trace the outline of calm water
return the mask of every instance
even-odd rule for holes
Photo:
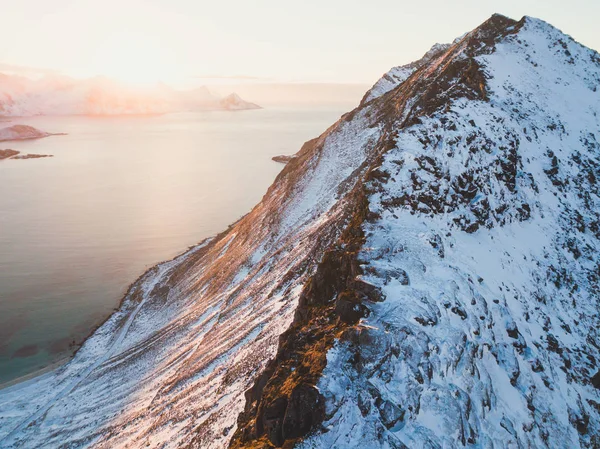
[[[23,152],[53,154],[54,158],[0,161],[0,383],[31,373],[71,354],[70,344],[83,338],[117,306],[128,285],[150,266],[176,255],[206,237],[221,231],[257,203],[283,166],[269,160],[273,155],[295,153],[303,142],[318,135],[337,119],[343,111],[326,109],[315,110],[265,109],[256,111],[179,114],[151,117],[87,118],[82,117],[30,118],[1,123],[2,127],[17,123],[31,125],[48,132],[67,132],[67,136],[55,136],[35,141],[0,143],[0,148],[12,148]]]

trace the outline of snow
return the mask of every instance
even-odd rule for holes
[[[600,427],[599,396],[588,380],[598,369],[598,270],[600,203],[597,182],[600,148],[600,57],[543,22],[527,18],[523,27],[495,44],[495,50],[477,57],[486,77],[489,101],[455,98],[447,107],[424,115],[407,127],[403,125],[419,99],[411,98],[382,121],[378,110],[410,76],[435,77],[451,49],[440,45],[410,70],[398,68],[371,90],[359,108],[341,119],[286,167],[260,203],[226,232],[147,272],[131,287],[120,308],[85,344],[67,365],[37,378],[0,391],[0,447],[182,447],[226,448],[244,405],[244,393],[277,350],[278,337],[290,326],[300,293],[323,253],[340,235],[349,206],[348,193],[376,163],[389,176],[370,192],[369,207],[379,218],[363,225],[367,240],[360,255],[365,271],[363,280],[380,288],[385,301],[369,304],[370,314],[357,325],[361,346],[340,340],[327,354],[327,366],[317,386],[326,399],[327,419],[299,448],[509,447],[593,447],[593,434]],[[381,141],[391,135],[393,145],[378,159]],[[455,42],[458,59],[472,33]],[[584,424],[593,432],[577,433]]]
[[[295,188],[299,191],[289,203],[289,211],[280,225],[281,233],[289,232],[289,229],[301,225],[315,225],[319,218],[329,210],[339,199],[337,191],[342,182],[353,174],[360,166],[367,156],[369,148],[374,145],[380,135],[380,129],[376,127],[368,127],[365,117],[366,112],[362,111],[351,122],[342,121],[336,129],[324,139],[322,151],[318,155],[315,166]]]
[[[380,287],[386,301],[370,305],[371,315],[361,321],[361,331],[377,343],[356,348],[340,341],[328,356],[328,364],[318,386],[327,399],[328,418],[324,428],[300,444],[300,448],[417,447],[546,447],[591,447],[600,425],[599,412],[592,404],[600,402],[600,395],[588,380],[598,369],[599,348],[588,343],[597,336],[599,296],[590,276],[597,268],[600,243],[589,227],[599,219],[600,200],[596,183],[585,178],[582,166],[572,162],[575,157],[598,162],[600,133],[600,65],[598,55],[541,21],[527,17],[523,29],[499,43],[493,53],[478,57],[488,77],[490,102],[456,99],[449,110],[421,120],[421,124],[398,130],[395,148],[388,152],[380,169],[391,175],[382,192],[371,195],[370,208],[382,218],[364,227],[368,237],[362,258],[374,274],[364,278]],[[469,203],[433,214],[424,203],[417,207],[389,205],[389,200],[435,188],[453,193],[451,181],[470,170],[481,181],[479,194]],[[474,219],[473,208],[485,198],[492,209],[506,204],[505,219],[489,219],[489,225],[468,234],[453,219]],[[514,193],[494,175],[496,160],[504,156],[511,142],[516,142],[520,163]],[[409,284],[386,280],[385,274],[401,268],[408,274]],[[419,167],[426,155],[446,178],[441,179]],[[560,184],[547,173],[552,164],[549,150],[558,157]],[[525,203],[531,206],[531,217],[519,220],[517,208]],[[585,250],[579,258],[567,251],[567,242]],[[580,214],[586,230],[573,229],[575,211]],[[385,423],[392,407],[398,407],[399,421]],[[554,281],[553,270],[566,273],[571,282]],[[481,134],[469,145],[466,140],[475,124]],[[588,422],[589,433],[578,433],[575,421]],[[557,340],[560,350],[550,349],[549,334]],[[423,185],[412,184],[416,173]],[[488,142],[490,151],[480,150]]]
[[[434,44],[431,48],[420,60],[401,66],[394,67],[384,74],[380,80],[369,90],[365,96],[364,102],[368,102],[380,97],[398,86],[411,76],[418,68],[431,61],[433,58],[438,57],[446,50],[450,47],[448,44]]]
[[[366,97],[366,101],[370,101],[385,94],[399,85],[403,82],[416,71],[416,68],[411,66],[397,66],[389,70],[371,89]]]

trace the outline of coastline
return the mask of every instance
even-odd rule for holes
[[[53,372],[66,365],[73,357],[75,354],[74,352],[73,355],[63,357],[55,361],[44,367],[27,374],[18,377],[0,384],[0,391],[13,387],[17,385],[23,384],[31,380],[39,378],[45,375]],[[94,330],[94,333],[97,328],[97,326]],[[78,350],[81,345],[76,349]],[[90,337],[88,336],[86,339]]]
[[[105,314],[97,316],[95,321],[90,322],[91,326],[74,336],[74,343],[71,348],[62,347],[67,351],[49,357],[44,356],[45,360],[35,366],[31,366],[34,370],[30,372],[24,370],[20,372],[12,371],[17,377],[11,378],[10,373],[0,382],[0,391],[4,389],[43,375],[61,366],[68,364],[78,355],[83,345],[108,321],[119,311],[123,312],[123,304],[131,293],[133,288],[146,276],[163,263],[171,261],[187,254],[214,236],[209,235],[196,241],[191,245],[185,245],[173,248],[172,256],[162,260],[152,260],[127,282],[123,282],[119,290],[108,298],[110,302]],[[242,219],[255,204],[222,228],[216,234],[229,229]],[[47,137],[68,133],[48,133]],[[22,140],[37,140],[35,138]]]
[[[125,301],[130,295],[135,287],[152,271],[158,269],[162,264],[173,262],[177,259],[182,258],[204,247],[222,233],[205,238],[196,244],[190,246],[170,259],[161,261],[150,266],[146,269],[132,282],[128,285],[117,304],[109,314],[101,320],[95,324],[85,336],[75,342],[73,353],[64,356],[44,367],[5,382],[0,383],[0,391],[38,379],[55,371],[69,364],[75,357],[87,341],[108,321],[112,318],[114,314],[120,311],[123,306]],[[227,227],[226,232],[241,219],[243,216]],[[127,319],[135,309],[134,307],[125,317]]]

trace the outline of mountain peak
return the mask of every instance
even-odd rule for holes
[[[489,47],[493,42],[509,32],[514,32],[518,23],[514,20],[500,14],[494,14],[479,26],[473,30],[454,40],[453,44],[434,44],[424,55],[421,59],[401,66],[394,67],[389,71],[367,92],[363,98],[362,103],[370,101],[388,92],[403,82],[419,68],[425,65],[435,58],[440,56],[453,47],[460,46],[464,49],[469,44],[472,48],[479,47],[478,51],[482,51],[485,46]]]
[[[221,99],[220,103],[224,108],[229,110],[244,109],[260,109],[260,106],[254,103],[248,102],[242,99],[237,93],[232,93],[222,99]]]
[[[600,193],[597,182],[600,152],[600,60],[596,54],[544,22],[525,18],[517,22],[497,14],[405,76],[396,78],[397,84],[368,97],[345,120],[375,131],[361,142],[373,149],[373,162],[363,178],[366,198],[355,203],[356,213],[346,220],[351,228],[362,215],[361,231],[347,229],[321,264],[301,298],[291,332],[282,339],[276,361],[267,367],[268,378],[259,378],[261,394],[251,392],[232,447],[249,449],[257,438],[266,438],[278,447],[301,436],[300,449],[379,447],[543,447],[550,441],[557,447],[596,447],[600,441],[599,348],[600,270],[595,253],[600,250]],[[314,355],[318,345],[297,342],[306,331],[315,336],[322,329],[341,336],[329,344],[319,376],[301,361]],[[296,433],[296,422],[317,422],[310,433]],[[341,285],[333,287],[322,281],[334,273]],[[334,330],[313,323],[334,321],[340,319]],[[245,426],[249,414],[257,423],[254,431]],[[357,277],[349,259],[364,268]],[[364,239],[356,259],[355,239]]]

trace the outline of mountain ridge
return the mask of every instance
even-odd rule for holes
[[[260,109],[258,105],[244,100],[234,93],[222,98],[214,94],[205,86],[189,90],[176,90],[161,82],[153,87],[132,87],[104,77],[78,80],[63,76],[49,76],[39,79],[31,79],[26,77],[1,74],[2,82],[0,89],[0,116],[69,115],[129,115],[162,114],[172,112]]]
[[[361,391],[361,386],[372,382],[369,377],[359,380],[352,380],[355,375],[359,379],[363,370],[372,376],[376,371],[368,365],[377,366],[377,357],[385,358],[391,356],[379,347],[387,339],[376,331],[380,324],[366,321],[363,326],[345,328],[339,336],[339,343],[335,349],[328,352],[327,361],[322,360],[318,365],[330,373],[320,380],[316,386],[314,378],[320,378],[309,371],[302,381],[296,381],[298,390],[293,390],[289,393],[289,383],[301,369],[307,359],[306,352],[291,357],[285,353],[287,347],[297,345],[298,334],[297,323],[311,326],[312,332],[316,332],[314,326],[315,316],[305,321],[299,314],[304,304],[301,296],[295,320],[294,332],[280,342],[280,350],[276,359],[279,365],[275,368],[271,365],[266,372],[272,372],[270,381],[260,377],[247,400],[246,413],[241,416],[238,433],[234,437],[232,447],[236,448],[247,447],[271,447],[270,443],[277,447],[297,443],[301,447],[363,447],[367,443],[374,447],[408,447],[409,441],[396,438],[391,431],[394,429],[400,433],[408,414],[414,415],[419,406],[418,402],[406,409],[406,403],[411,403],[411,397],[393,398],[389,386],[385,391],[373,386]],[[394,263],[391,268],[370,267],[368,253],[358,256],[366,270],[360,278],[370,286],[365,295],[365,288],[350,284],[350,294],[347,285],[335,292],[325,290],[319,304],[324,305],[332,304],[342,321],[347,316],[340,310],[340,303],[344,303],[350,297],[354,297],[354,315],[350,322],[358,320],[361,316],[368,317],[377,307],[383,297],[382,306],[386,303],[386,292],[380,288],[396,278],[402,286],[409,285],[409,274]],[[476,197],[478,189],[469,184],[473,182],[473,175],[468,173],[455,178],[455,192],[445,206],[433,191],[425,188],[423,194],[416,192],[411,194],[408,186],[404,186],[405,195],[380,201],[380,209],[368,213],[378,215],[388,210],[396,220],[397,211],[408,207],[412,214],[429,213],[439,214],[457,207],[458,197],[463,196],[467,203]],[[523,27],[550,27],[545,22],[525,17],[519,22],[512,21],[503,16],[496,15],[473,32],[466,35],[462,40],[455,43],[461,52],[485,40],[489,49],[479,47],[483,54],[492,54],[495,50],[496,38],[518,33]],[[552,438],[548,437],[551,431],[539,423],[535,418],[523,425],[526,432],[525,437],[518,431],[512,430],[514,425],[510,418],[504,417],[500,421],[500,427],[505,428],[515,444],[533,444],[537,447],[545,441],[558,441],[565,429],[555,429]],[[481,80],[484,76],[489,83],[489,75],[485,73],[478,75],[472,72],[473,63],[478,63],[471,60],[469,64],[459,63],[468,69],[462,71],[462,91],[454,98],[467,98],[490,103],[488,88],[482,87]],[[597,443],[597,415],[591,437],[587,434],[590,423],[590,413],[583,410],[593,410],[594,400],[587,406],[573,407],[569,413],[568,421],[577,429],[578,437],[574,440],[581,443],[583,448]],[[407,116],[403,117],[400,129],[418,126],[420,119],[415,118],[420,114],[426,116],[435,114],[440,104],[445,105],[449,103],[447,93],[442,89],[434,89],[435,95],[422,95],[434,104],[420,103],[423,112],[419,112],[419,104],[413,104]],[[420,447],[439,444],[449,444],[452,448],[456,442],[451,437],[465,421],[447,427],[440,436],[416,434],[410,437],[410,444]],[[371,173],[371,181],[367,183],[372,195],[376,196],[378,192],[387,193],[383,186],[395,178],[389,163],[386,169],[376,167]],[[506,163],[500,163],[501,172],[495,174],[509,192],[517,189],[517,180],[507,175],[516,170],[517,160],[509,150]],[[469,221],[463,215],[453,219],[452,225],[468,235],[476,232],[481,225],[489,226],[490,222],[476,216],[479,220]],[[468,428],[462,428],[457,441],[462,444],[478,444],[478,438],[489,438],[482,429],[470,424]],[[517,204],[511,217],[494,217],[500,225],[505,225],[507,220],[515,220],[522,221],[530,219],[532,211],[528,203]],[[512,345],[522,354],[528,346],[513,320],[507,327],[508,340],[516,339]],[[445,255],[444,242],[445,238],[430,232],[424,242],[442,259]],[[394,95],[402,102],[402,97],[415,98],[414,93],[408,95],[404,92],[395,92],[394,88],[370,98],[366,95],[363,105],[383,95],[389,97],[378,101],[394,101]],[[436,326],[441,318],[427,314],[414,317],[416,328],[424,326]],[[417,169],[441,176],[435,170],[435,162],[430,156],[422,155]],[[466,319],[468,315],[464,305],[457,305],[456,299],[454,305],[449,301],[445,306],[462,319]],[[417,62],[417,68],[404,78],[398,80],[398,91],[406,90],[400,87],[403,82],[410,83],[409,78],[422,67],[424,71],[430,70]],[[592,294],[591,298],[597,306],[599,300],[592,295],[599,278],[593,276],[593,267],[590,273],[592,283],[588,288],[588,294]],[[383,232],[372,231],[374,227],[366,217],[370,214],[365,214],[365,232],[381,236]],[[525,409],[534,410],[536,401],[534,393],[529,393]],[[442,73],[437,80],[443,86],[448,86],[456,91],[456,85],[450,84]],[[526,436],[528,432],[539,426],[540,440]],[[298,443],[297,438],[306,436],[311,430],[316,433],[304,443]],[[512,374],[511,385],[516,386],[520,373],[519,369]],[[584,368],[584,376],[581,380],[584,384],[589,382],[592,375]],[[533,363],[533,371],[538,372],[542,369],[537,358]],[[332,402],[338,410],[345,410],[343,415],[334,414],[335,408],[331,410]],[[502,365],[501,357],[507,357],[508,352],[495,355]],[[486,214],[489,204],[482,210],[477,209],[473,212]],[[597,318],[593,307],[585,312]],[[452,54],[452,49],[445,48],[438,52],[438,57],[447,50]],[[332,424],[324,423],[323,427],[319,428],[319,422],[326,419]],[[597,229],[598,213],[591,225]],[[369,423],[365,424],[365,417],[375,414]],[[294,397],[295,391],[302,391],[302,398]],[[550,336],[554,348],[558,344],[554,336]],[[353,375],[343,374],[354,368],[357,372]],[[347,375],[348,380],[338,386],[340,377],[344,379]],[[469,40],[469,45],[460,47],[461,41]],[[403,166],[399,162],[393,161],[391,167]],[[416,377],[426,375],[417,368]],[[495,210],[507,211],[507,207],[503,205]],[[387,338],[388,344],[393,346],[394,338]],[[348,417],[357,412],[360,417],[353,419]],[[416,171],[411,175],[413,183],[418,183],[414,178],[415,174],[420,172]],[[408,332],[409,327],[400,327],[399,331]],[[437,64],[441,65],[446,64],[443,56]],[[449,66],[450,73],[460,72]],[[358,390],[351,395],[342,393],[354,390]],[[403,242],[397,246],[408,246],[409,242]],[[387,326],[392,326],[393,320],[387,320]],[[430,379],[432,375],[430,366],[427,371]],[[423,234],[428,231],[427,226],[423,226]],[[318,279],[320,267],[313,279]],[[287,398],[287,405],[279,398]],[[436,97],[441,94],[443,100],[439,101]],[[479,296],[479,300],[485,304],[483,297]],[[479,282],[484,282],[484,278],[478,277]],[[430,307],[434,310],[436,306],[432,303]],[[417,236],[413,236],[416,241],[421,239]],[[379,320],[385,321],[384,314]],[[452,417],[447,417],[447,421],[452,421]],[[552,27],[550,31],[559,32]],[[387,374],[383,369],[382,377]],[[404,350],[409,351],[410,344]],[[284,388],[278,394],[278,388]],[[314,357],[309,362],[314,364]],[[353,269],[354,276],[358,270]],[[367,360],[356,363],[363,358]],[[469,410],[466,415],[468,423]],[[388,148],[385,152],[392,153]],[[409,358],[409,352],[404,355]]]
[[[313,447],[593,447],[599,443],[600,398],[595,381],[600,351],[597,327],[600,268],[594,258],[600,245],[598,99],[600,57],[541,21],[525,18],[518,22],[496,15],[381,95],[364,102],[302,148],[283,169],[258,206],[223,233],[144,274],[128,292],[120,309],[85,343],[72,362],[46,377],[0,391],[0,447],[71,445],[101,447],[125,445],[159,447]]]

